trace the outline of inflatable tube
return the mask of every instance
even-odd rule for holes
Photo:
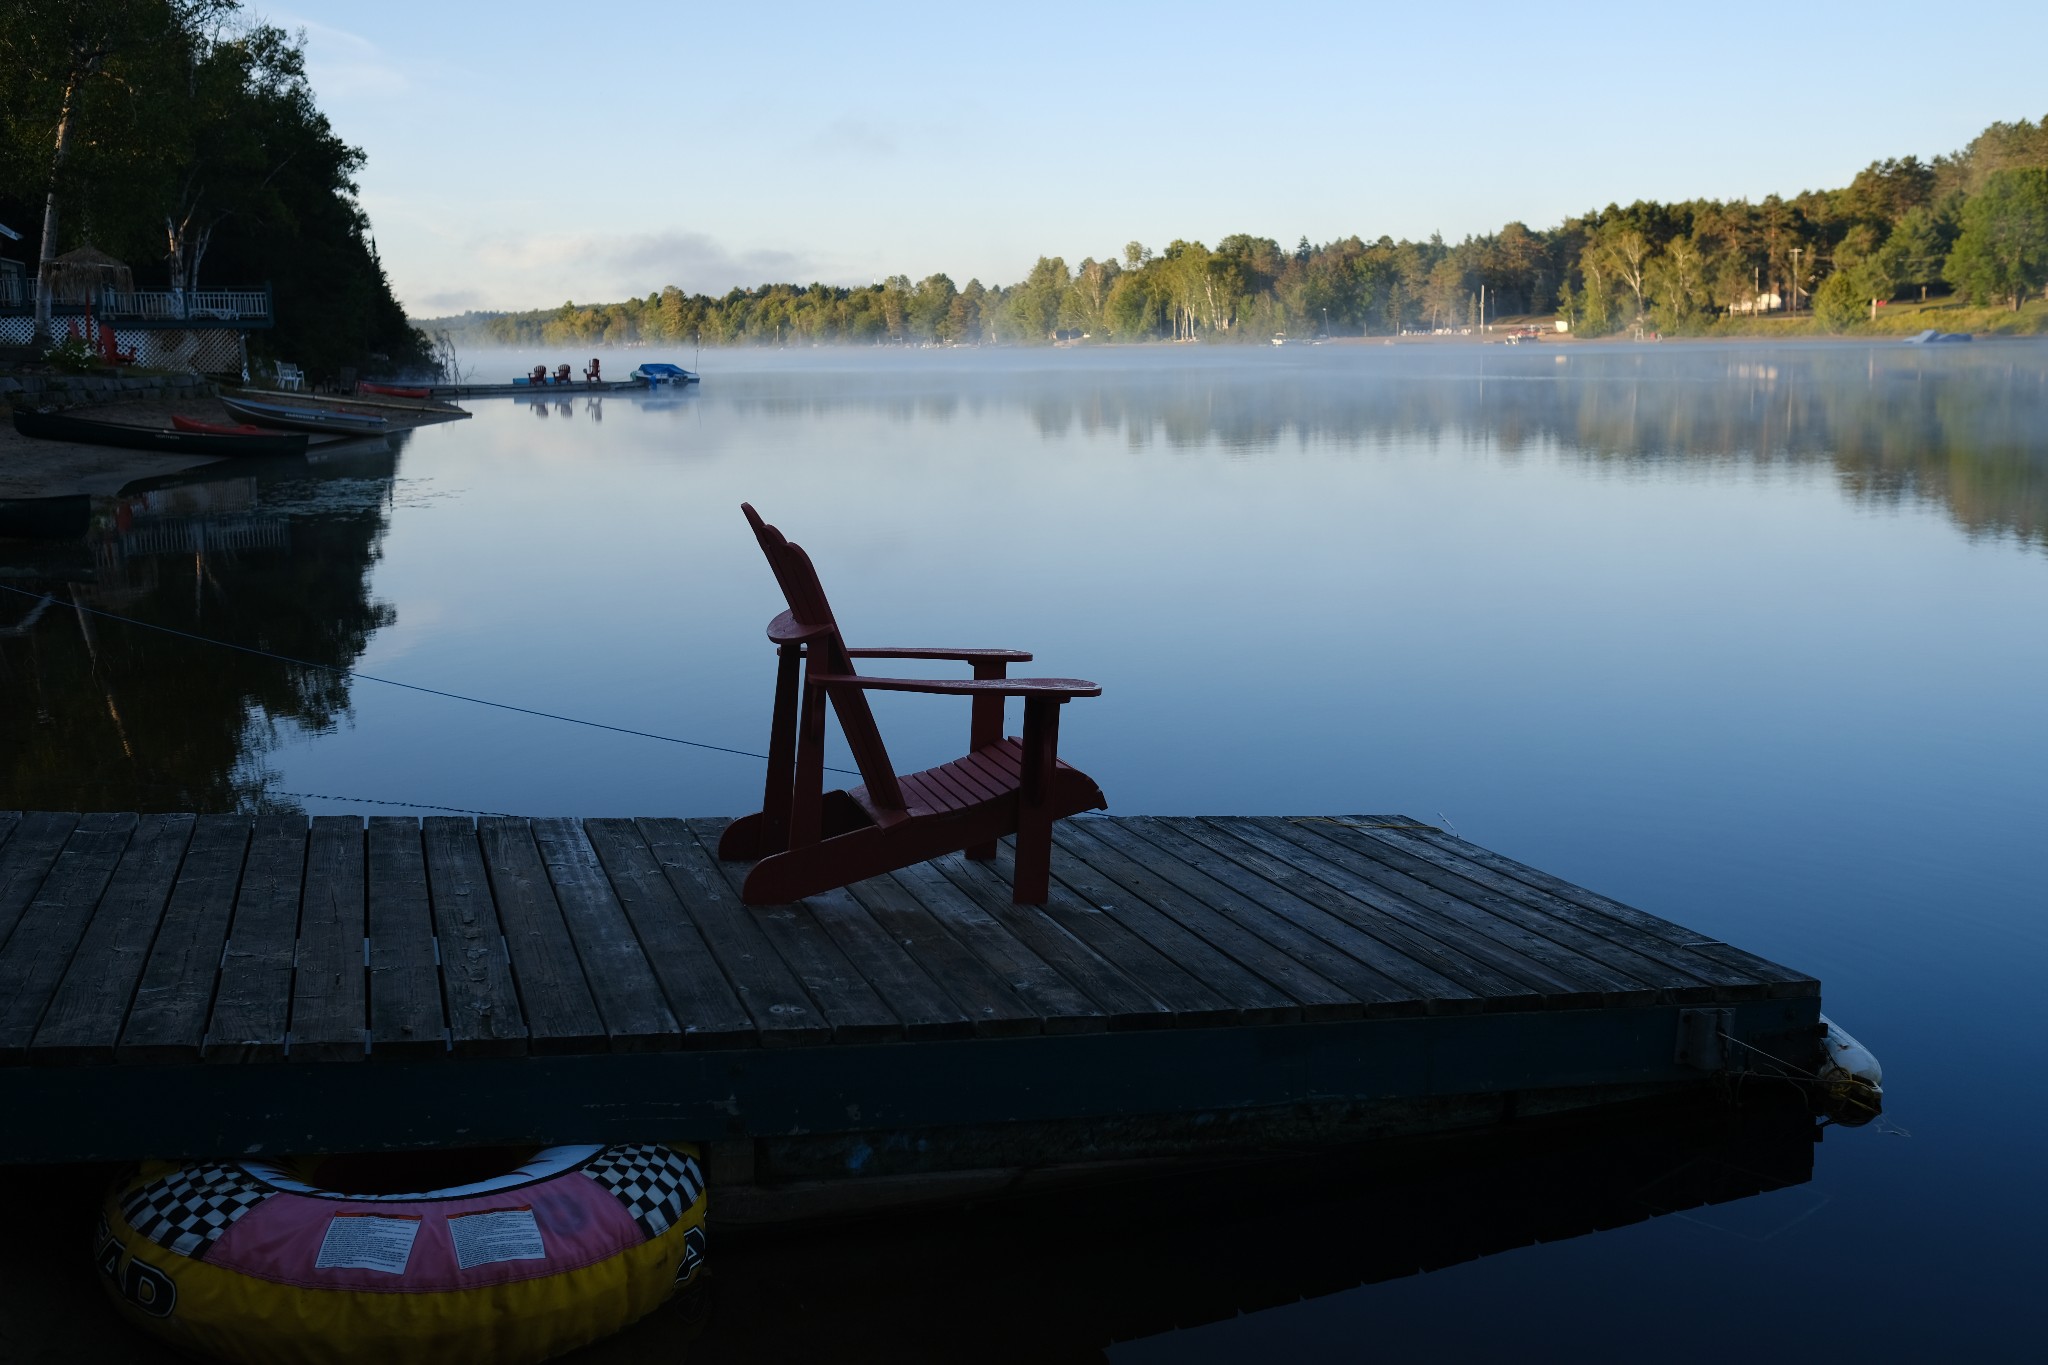
[[[425,1153],[408,1157],[328,1158],[148,1166],[109,1193],[94,1244],[102,1281],[128,1317],[186,1350],[249,1365],[329,1365],[366,1360],[461,1365],[540,1361],[609,1334],[651,1311],[702,1275],[708,1200],[695,1148],[646,1145],[564,1146],[502,1153]]]

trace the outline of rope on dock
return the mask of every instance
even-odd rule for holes
[[[266,789],[264,794],[296,798],[330,801],[348,804],[362,804],[438,811],[481,816],[499,816],[517,819],[531,818],[511,813],[406,801],[290,791],[279,789]]]
[[[767,761],[765,754],[519,706],[368,674],[346,668],[293,658],[255,647],[238,644],[86,606],[75,601],[70,604],[76,611],[105,619],[304,668],[323,670],[349,678],[531,716],[699,749]],[[0,583],[0,591],[34,599],[46,596]],[[827,770],[850,775],[859,775],[853,770],[828,766]]]
[[[260,798],[276,796],[332,801],[341,803],[398,807],[482,816],[500,816],[516,819],[535,818],[513,813],[398,800],[302,792],[265,787],[255,795]],[[141,789],[190,793],[190,785],[143,781],[135,779],[84,778],[75,780],[73,785],[98,788]],[[260,810],[248,813],[260,814]]]

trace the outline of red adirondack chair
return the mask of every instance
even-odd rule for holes
[[[1031,660],[1027,652],[991,649],[847,647],[808,555],[745,504],[741,505],[790,607],[771,621],[766,632],[779,651],[764,808],[732,822],[721,839],[719,855],[730,860],[759,860],[744,880],[742,899],[749,904],[779,904],[955,851],[983,861],[994,857],[997,838],[1017,834],[1013,901],[1041,905],[1048,896],[1051,824],[1058,818],[1108,804],[1095,781],[1056,758],[1059,707],[1072,698],[1100,695],[1097,683],[1065,678],[1007,678],[1008,664]],[[972,697],[968,755],[924,772],[898,775],[891,764],[864,693],[872,689]],[[862,676],[853,668],[855,658],[950,660],[971,664],[973,680],[933,680]],[[830,701],[865,783],[850,790],[824,791],[825,710]],[[1002,737],[1004,699],[1025,699],[1023,738]]]

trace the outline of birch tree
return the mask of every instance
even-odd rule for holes
[[[187,50],[204,27],[237,8],[233,0],[14,0],[0,15],[0,59],[28,88],[29,101],[49,129],[44,174],[44,207],[37,273],[36,334],[51,337],[49,284],[53,262],[60,253],[63,214],[75,150],[95,136],[93,125],[108,114],[103,101],[96,98],[107,87],[141,99],[153,83],[133,79],[133,64],[174,57]]]
[[[1635,316],[1640,321],[1646,310],[1647,265],[1653,254],[1653,247],[1646,237],[1634,228],[1626,228],[1606,236],[1598,248],[1608,272],[1617,283],[1629,289],[1635,298]]]

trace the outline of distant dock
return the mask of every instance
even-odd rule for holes
[[[600,381],[579,381],[540,384],[522,383],[481,383],[435,384],[427,387],[433,399],[446,399],[491,396],[513,396],[547,398],[569,398],[586,394],[598,395],[622,390],[657,391],[656,387],[643,380]]]
[[[25,1162],[660,1138],[710,1142],[743,1177],[772,1148],[795,1169],[899,1134],[961,1133],[960,1164],[1005,1165],[1021,1141],[1075,1142],[1093,1158],[1198,1149],[1221,1115],[1280,1114],[1305,1134],[1323,1114],[1405,1132],[1701,1086],[1759,1063],[1812,1069],[1820,1040],[1818,981],[1403,817],[1080,818],[1057,825],[1053,896],[1042,909],[1009,903],[1007,846],[993,864],[949,857],[783,907],[747,908],[734,889],[745,868],[714,857],[723,820],[442,818],[0,813],[0,1113],[0,1161]]]

